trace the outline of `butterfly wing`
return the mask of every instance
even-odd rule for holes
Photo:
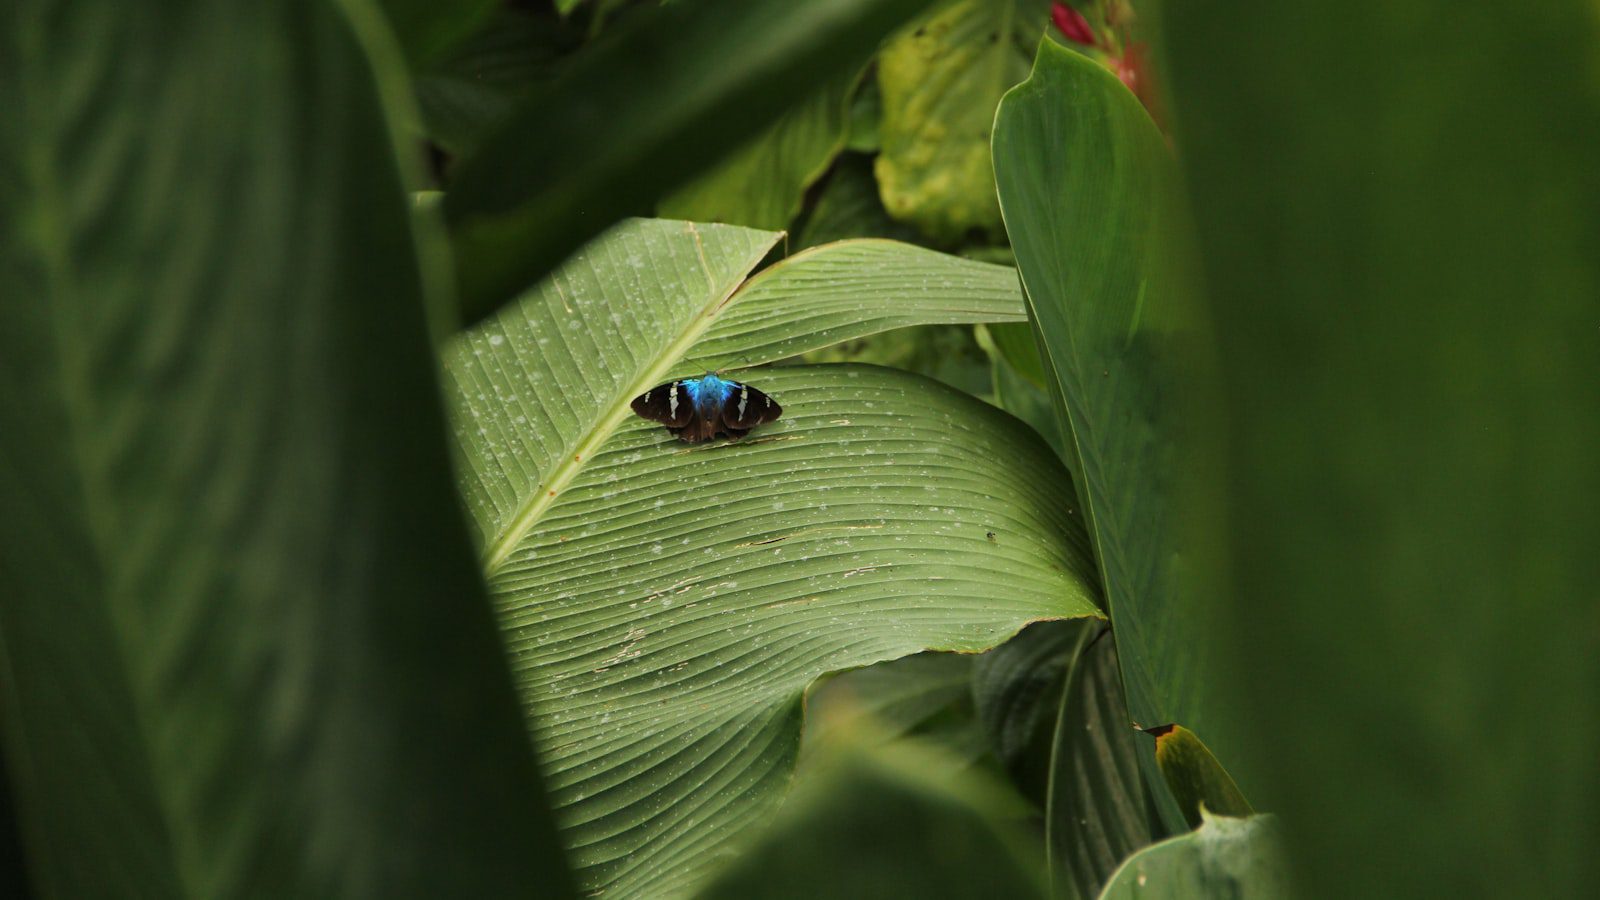
[[[721,416],[725,431],[738,438],[757,426],[776,420],[782,414],[782,408],[765,393],[747,385],[736,383],[723,404]]]
[[[661,423],[675,431],[687,427],[695,417],[695,407],[682,380],[657,386],[634,399],[631,404],[632,411],[643,418]]]

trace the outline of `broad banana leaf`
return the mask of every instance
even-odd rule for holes
[[[466,499],[478,526],[484,565],[547,772],[564,837],[583,887],[614,897],[683,895],[728,851],[730,839],[766,821],[784,796],[797,754],[805,688],[823,674],[932,649],[976,651],[993,646],[1030,621],[1100,615],[1087,544],[1066,470],[1030,428],[991,406],[918,375],[862,365],[784,366],[733,374],[779,400],[785,416],[738,442],[687,445],[629,411],[632,397],[675,377],[781,360],[841,340],[912,324],[1023,320],[1014,271],[886,241],[850,241],[814,248],[748,277],[782,235],[729,226],[635,219],[596,240],[530,293],[455,341],[445,355]]]

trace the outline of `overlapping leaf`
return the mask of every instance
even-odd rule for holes
[[[918,237],[915,228],[895,221],[883,207],[874,174],[872,158],[860,152],[846,152],[839,157],[818,194],[802,229],[794,240],[797,247],[809,247],[842,239],[875,236],[911,241]]]
[[[463,316],[474,323],[531,285],[592,236],[739,147],[830,78],[856,73],[882,37],[915,12],[920,0],[705,0],[645,8],[576,58],[561,77],[518,104],[455,170],[445,209],[451,224]]]
[[[1201,640],[1216,552],[1215,500],[1202,496],[1221,482],[1209,424],[1211,379],[1209,333],[1188,289],[1174,198],[1175,174],[1168,146],[1138,101],[1112,74],[1086,57],[1044,41],[1031,78],[1006,95],[996,119],[994,150],[1000,201],[1041,342],[1042,359],[1086,504],[1115,629],[1130,714],[1143,725],[1206,720],[1210,642]],[[1145,751],[1146,774],[1153,777],[1153,755]],[[1168,804],[1163,811],[1176,826],[1176,809]]]
[[[1100,900],[1139,900],[1145,898],[1168,900],[1201,900],[1224,897],[1246,900],[1280,900],[1294,896],[1278,824],[1272,816],[1259,815],[1246,818],[1207,816],[1201,826],[1191,832],[1154,844],[1135,854],[1117,869],[1100,895]]]
[[[840,76],[777,120],[770,128],[737,150],[717,166],[662,198],[657,208],[661,216],[775,229],[786,228],[800,210],[803,193],[824,173],[843,146],[846,137],[848,97],[855,78]]]
[[[944,4],[887,43],[879,56],[877,80],[882,96],[881,151],[875,164],[884,204],[895,218],[913,223],[938,241],[956,241],[974,231],[996,235],[1002,230],[990,157],[990,138],[995,109],[1003,94],[1027,76],[1030,54],[1042,35],[1047,20],[1044,6],[1033,8],[1016,0],[958,0]]]
[[[791,366],[739,374],[780,400],[785,418],[736,443],[687,446],[627,410],[632,396],[676,375],[777,360],[838,340],[913,322],[1016,321],[1023,315],[1012,271],[883,241],[844,242],[805,252],[744,281],[779,235],[739,228],[654,220],[629,222],[591,245],[525,298],[459,340],[447,353],[466,495],[475,516],[517,678],[533,716],[569,850],[585,884],[613,896],[673,896],[690,888],[732,837],[765,819],[780,799],[796,757],[802,691],[821,674],[930,649],[986,649],[1031,620],[1096,615],[1085,539],[1075,519],[1069,478],[1043,443],[1016,420],[970,397],[914,375],[866,366]]]
[[[454,489],[420,273],[396,149],[380,98],[398,73],[362,50],[372,19],[364,4],[145,4],[35,1],[0,4],[0,282],[0,725],[34,889],[43,897],[563,897],[571,888]]]
[[[929,897],[944,900],[1029,900],[1048,896],[1037,859],[1029,853],[1025,835],[1012,818],[1008,793],[1000,784],[974,773],[952,774],[959,766],[926,744],[871,747],[869,734],[865,743],[836,751],[822,775],[801,785],[772,828],[702,895],[709,900],[814,900],[880,900],[899,897]]]
[[[1097,626],[1093,621],[1045,622],[1028,628],[1000,647],[978,657],[972,669],[970,690],[978,719],[989,743],[1020,792],[1041,809],[1045,808],[1048,789],[1051,749],[1054,739],[1063,683],[1086,630]]]
[[[935,745],[942,751],[938,756],[956,773],[991,759],[987,737],[976,722],[970,688],[974,660],[983,658],[961,653],[923,653],[831,676],[809,693],[806,703],[807,720],[802,747],[802,768],[844,744],[870,739],[873,743],[908,739]]]

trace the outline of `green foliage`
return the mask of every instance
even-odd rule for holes
[[[808,247],[848,238],[871,237],[884,237],[913,242],[918,238],[914,228],[895,222],[883,208],[873,174],[871,157],[856,153],[846,153],[839,158],[818,196],[803,226],[799,230],[798,247]]]
[[[876,153],[881,145],[879,130],[882,113],[882,99],[875,76],[870,75],[861,80],[851,97],[846,145],[849,150],[862,153]]]
[[[37,897],[836,896],[1279,897],[1288,895],[1287,839],[1304,896],[1579,895],[1597,879],[1600,786],[1585,774],[1600,736],[1596,468],[1600,98],[1593,3],[1571,0],[1510,17],[1451,6],[1343,4],[1312,18],[1263,2],[1133,9],[1126,0],[1083,2],[1093,41],[1053,44],[1068,10],[1044,0],[668,0],[86,4],[17,0],[0,16],[0,772],[0,894]],[[785,414],[742,440],[686,445],[629,410],[634,395],[711,369],[756,384]]]
[[[875,166],[885,206],[896,219],[912,222],[934,239],[951,245],[975,233],[993,239],[1003,234],[989,147],[995,108],[1003,94],[1027,76],[1029,60],[1047,22],[1042,9],[1026,10],[1014,0],[953,0],[890,40],[879,54],[877,76],[883,111],[880,130],[881,153]]]
[[[697,884],[734,839],[773,812],[789,782],[798,745],[802,693],[820,675],[929,649],[983,650],[1037,619],[1097,616],[1085,536],[1071,515],[1070,480],[1046,446],[1017,422],[981,402],[917,376],[868,366],[789,366],[742,374],[785,405],[784,418],[739,443],[687,446],[629,411],[630,399],[677,376],[774,361],[879,329],[919,322],[1017,319],[1022,309],[1012,271],[886,241],[855,241],[818,247],[745,280],[779,235],[726,226],[635,219],[588,246],[541,286],[446,349],[446,372],[463,467],[462,490],[477,524],[517,683],[527,701],[574,866],[584,887],[614,896],[677,896]]]
[[[974,333],[978,343],[989,355],[993,402],[1029,424],[1065,459],[1070,452],[1059,427],[1055,407],[1045,385],[1042,365],[1031,326],[1019,322],[975,326]]]
[[[1191,827],[1200,827],[1203,812],[1226,816],[1242,817],[1251,815],[1255,812],[1226,770],[1199,738],[1191,731],[1179,725],[1165,725],[1147,731],[1156,740],[1156,760],[1175,799]]]
[[[876,744],[912,738],[937,745],[939,752],[927,755],[930,760],[943,763],[951,776],[993,762],[987,737],[974,714],[973,655],[950,653],[922,653],[828,677],[807,695],[801,766],[802,774],[841,749],[868,742]]]
[[[989,325],[986,329],[998,353],[1010,367],[1015,372],[1028,383],[1042,390],[1047,387],[1049,380],[1034,335],[1033,329],[1021,323]]]
[[[858,362],[889,366],[919,373],[976,396],[990,394],[989,361],[973,338],[971,328],[951,325],[936,325],[901,329],[848,341],[805,354],[806,362]]]
[[[996,121],[995,156],[999,193],[1034,323],[1042,337],[1043,360],[1086,509],[1116,633],[1131,719],[1143,725],[1206,720],[1210,647],[1192,636],[1203,632],[1206,605],[1211,602],[1215,503],[1199,502],[1216,477],[1216,459],[1207,425],[1210,339],[1180,269],[1183,246],[1176,238],[1171,155],[1140,103],[1107,70],[1083,56],[1046,41],[1030,79],[1005,97]],[[1145,751],[1147,777],[1154,777],[1152,757]]]
[[[1006,821],[1003,789],[970,773],[959,777],[944,775],[952,767],[929,748],[896,748],[844,751],[823,776],[802,785],[775,825],[701,896],[708,898],[760,898],[804,900],[815,897],[869,900],[890,897],[939,897],[954,900],[994,898],[1046,898],[1037,860],[1028,853],[1025,838]]]
[[[1253,816],[1249,818],[1208,817],[1196,831],[1160,842],[1134,855],[1117,871],[1100,895],[1101,900],[1211,900],[1215,898],[1235,898],[1239,900],[1276,900],[1299,895],[1292,888],[1283,860],[1282,841],[1276,821],[1271,816]]]
[[[704,0],[663,5],[629,17],[615,34],[585,49],[554,83],[525,100],[459,165],[444,204],[451,224],[464,321],[475,322],[530,285],[588,239],[624,215],[649,208],[654,200],[745,142],[831,78],[855,72],[877,42],[916,8],[919,0],[820,0],[799,4],[784,0]]]
[[[0,720],[35,885],[43,896],[444,897],[567,894],[567,877],[451,478],[421,274],[392,133],[380,99],[398,77],[364,7],[323,4],[169,4],[159,19],[135,4],[26,2],[0,11],[0,105],[22,119],[0,130],[0,493]]]
[[[1138,735],[1128,720],[1115,641],[1110,630],[1089,631],[1073,663],[1062,695],[1051,759],[1051,779],[1046,821],[1046,842],[1052,883],[1061,894],[1071,887],[1080,898],[1094,897],[1122,861],[1163,833],[1153,806],[1153,798],[1141,779],[1137,748]]]
[[[435,60],[468,34],[491,12],[495,0],[459,0],[443,4],[434,0],[379,0],[379,4],[408,62],[417,67],[423,67]]]
[[[1227,751],[1202,731],[1259,806],[1282,813],[1306,896],[1587,896],[1600,878],[1600,780],[1593,775],[1600,736],[1600,558],[1593,550],[1600,531],[1600,383],[1596,299],[1600,294],[1600,94],[1596,7],[1590,0],[1545,3],[1512,16],[1435,0],[1411,4],[1343,3],[1314,21],[1269,1],[1169,6],[1165,28],[1182,140],[1227,379],[1229,537],[1235,575],[1211,617],[1245,740]]]
[[[658,205],[658,213],[665,217],[705,222],[717,222],[776,230],[786,228],[800,211],[804,193],[825,171],[844,145],[847,127],[846,104],[853,78],[836,78],[833,83],[793,108],[763,133],[714,168],[663,198]]]
[[[532,94],[559,76],[569,57],[581,46],[581,35],[571,24],[552,18],[503,8],[490,17],[484,26],[415,74],[413,80],[423,135],[452,155],[468,155]]]
[[[1052,745],[1064,678],[1084,635],[1098,623],[1091,620],[1040,623],[1028,628],[1007,643],[979,657],[971,676],[971,692],[979,722],[987,734],[988,742],[1023,794],[1043,809],[1049,789]]]

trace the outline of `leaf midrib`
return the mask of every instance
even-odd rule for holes
[[[769,241],[757,247],[738,271],[744,274],[732,280],[725,291],[720,291],[706,258],[699,233],[693,223],[684,223],[694,240],[710,290],[710,299],[676,337],[659,352],[654,363],[607,403],[606,411],[576,443],[564,451],[560,461],[540,483],[485,553],[483,568],[490,578],[504,565],[516,548],[582,469],[585,463],[612,434],[631,412],[629,401],[667,378],[671,371],[715,321],[737,292],[751,281],[748,275],[784,236],[784,232],[774,232]]]

